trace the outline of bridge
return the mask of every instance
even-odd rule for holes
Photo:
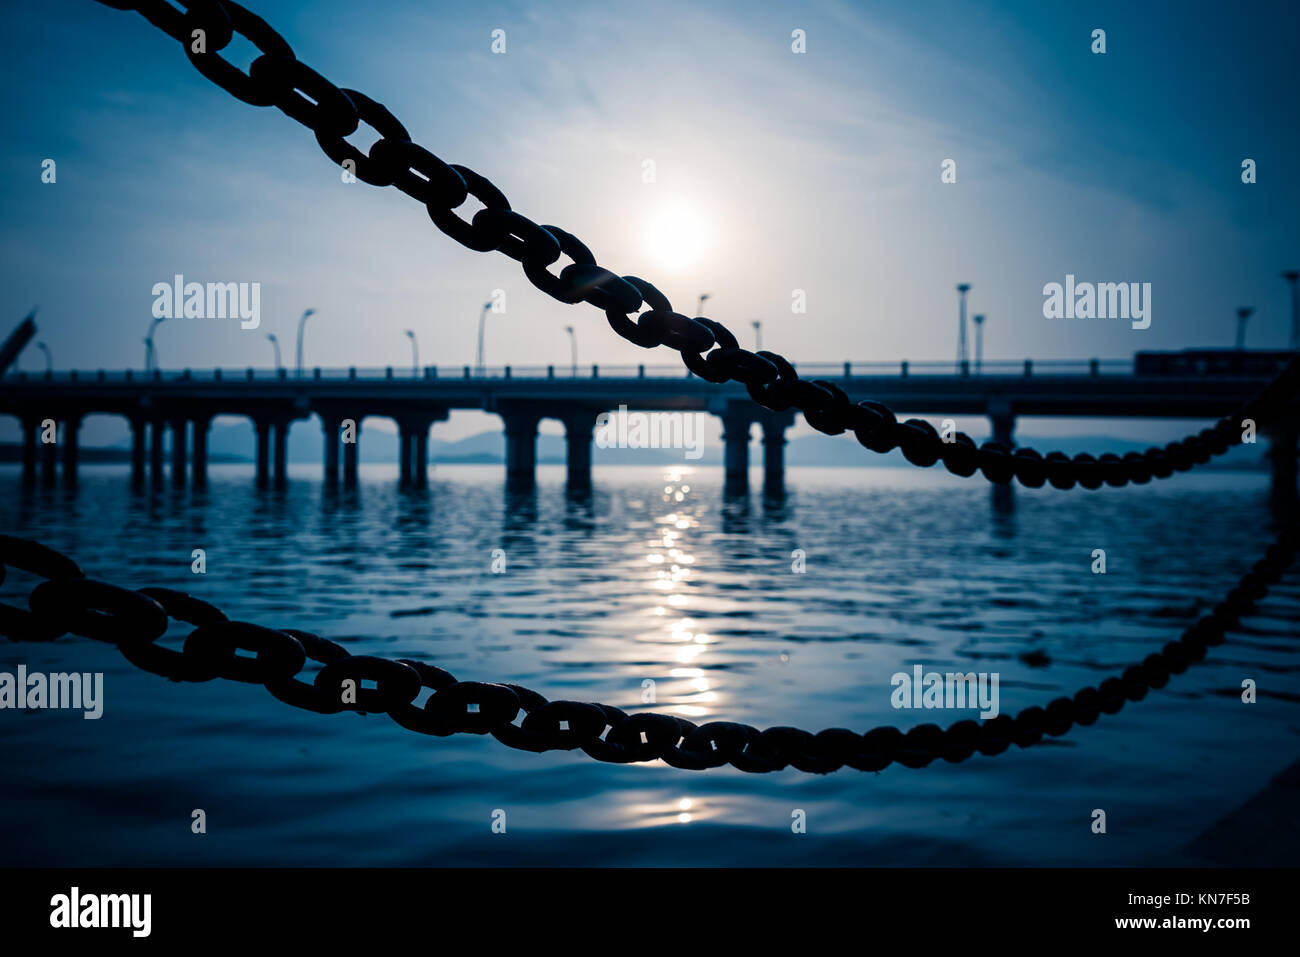
[[[23,481],[53,485],[60,468],[65,485],[77,482],[79,428],[86,415],[108,414],[126,417],[132,430],[132,482],[165,483],[164,435],[171,430],[170,479],[174,485],[206,485],[208,427],[217,415],[250,418],[256,433],[256,479],[260,485],[285,486],[288,431],[294,422],[317,416],[325,436],[324,478],[327,485],[356,484],[362,421],[369,417],[388,417],[398,425],[401,484],[419,489],[427,485],[429,429],[458,408],[499,414],[505,426],[507,478],[515,488],[533,483],[539,420],[556,418],[566,427],[568,484],[577,488],[590,487],[593,433],[598,415],[626,406],[630,411],[703,412],[722,419],[727,486],[735,491],[747,488],[752,425],[762,428],[765,489],[783,490],[785,432],[794,422],[794,412],[771,412],[754,403],[740,383],[712,384],[676,367],[426,367],[417,369],[222,370],[11,373],[0,379],[0,413],[18,417],[23,427]],[[937,416],[988,416],[994,439],[1011,445],[1018,416],[1216,418],[1231,412],[1272,378],[1268,373],[1139,375],[1132,360],[985,362],[977,369],[948,362],[800,364],[800,375],[834,381],[855,401],[874,399],[901,413]],[[1271,432],[1275,482],[1294,490],[1296,431],[1291,425]],[[57,424],[57,442],[41,442],[51,420]]]

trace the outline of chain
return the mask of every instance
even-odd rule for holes
[[[990,441],[978,446],[962,431],[942,437],[928,421],[914,418],[899,422],[889,407],[874,401],[853,402],[834,381],[802,379],[788,360],[772,351],[751,352],[740,348],[735,336],[718,321],[675,313],[668,298],[643,278],[620,276],[598,264],[586,244],[557,225],[538,225],[512,209],[506,196],[485,177],[462,165],[448,164],[412,140],[405,127],[384,106],[355,90],[338,87],[298,59],[287,42],[263,20],[232,0],[178,0],[184,12],[166,0],[97,0],[117,10],[135,10],[182,45],[195,69],[235,97],[256,106],[274,106],[312,131],[325,154],[367,184],[396,188],[424,204],[436,228],[466,247],[480,252],[497,251],[520,263],[531,284],[563,303],[585,302],[603,311],[616,334],[644,349],[666,346],[677,351],[691,373],[711,383],[741,382],[757,405],[776,412],[797,408],[812,427],[831,436],[851,432],[863,447],[881,454],[900,448],[909,463],[924,468],[940,462],[952,473],[966,478],[980,472],[990,481],[1004,485],[1015,479],[1026,487],[1087,488],[1145,483],[1204,463],[1242,442],[1245,418],[1261,424],[1280,415],[1300,390],[1300,357],[1292,361],[1273,382],[1235,414],[1181,440],[1140,452],[1068,455]],[[237,33],[261,51],[246,74],[219,55]],[[365,154],[346,140],[363,121],[382,136]],[[471,196],[485,207],[466,220],[455,211]],[[556,273],[551,269],[563,256],[571,261]]]
[[[903,732],[889,725],[861,733],[838,727],[815,733],[790,727],[759,729],[745,724],[716,721],[698,725],[678,717],[655,712],[627,713],[611,705],[565,700],[554,701],[519,685],[459,680],[439,667],[419,661],[352,654],[337,643],[305,631],[229,620],[217,607],[192,595],[166,588],[128,589],[86,577],[74,560],[32,540],[0,535],[0,583],[8,565],[44,578],[29,594],[29,611],[0,603],[0,633],[16,641],[48,641],[69,633],[113,644],[134,666],[177,682],[204,682],[218,678],[263,685],[273,696],[295,707],[319,713],[385,713],[404,728],[427,735],[490,734],[512,748],[533,752],[580,749],[596,760],[613,763],[662,761],[677,768],[699,770],[729,765],[745,772],[773,772],[789,767],[821,775],[845,767],[876,772],[894,763],[920,769],[940,758],[956,764],[978,753],[997,756],[1013,744],[1024,748],[1119,711],[1203,659],[1283,576],[1300,544],[1300,522],[1286,526],[1275,543],[1214,609],[1159,651],[1093,687],[981,723],[967,719],[943,728],[930,722]],[[195,627],[178,651],[156,644],[173,619]],[[310,682],[301,677],[308,660],[323,665]],[[421,707],[415,703],[425,687],[432,691]]]

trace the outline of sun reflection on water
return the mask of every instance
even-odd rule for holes
[[[631,804],[627,809],[626,820],[634,826],[653,827],[666,827],[677,826],[716,819],[721,815],[724,809],[717,800],[698,798],[683,797],[676,800],[657,800]]]
[[[696,558],[690,547],[689,535],[701,526],[689,499],[690,485],[682,480],[692,471],[687,468],[672,468],[665,473],[662,498],[667,512],[655,519],[655,535],[646,544],[650,552],[644,556],[644,566],[653,571],[646,581],[656,600],[650,613],[662,621],[642,641],[662,647],[662,659],[671,680],[658,682],[656,706],[659,710],[697,721],[715,714],[725,703],[719,694],[718,679],[704,667],[709,649],[718,639],[700,630],[698,622],[688,613],[692,602],[689,586],[693,577]],[[681,816],[690,818],[684,808]]]

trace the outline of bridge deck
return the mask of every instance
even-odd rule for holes
[[[505,369],[499,374],[446,375],[443,370],[312,370],[301,375],[252,370],[159,373],[87,372],[45,375],[17,374],[0,379],[0,413],[31,414],[31,402],[54,403],[63,408],[131,415],[144,408],[175,404],[211,406],[214,414],[252,414],[261,406],[289,407],[307,415],[321,403],[355,402],[368,408],[365,414],[386,414],[385,408],[424,405],[446,409],[496,409],[499,401],[536,402],[540,409],[578,404],[614,409],[623,404],[633,409],[709,411],[720,414],[729,403],[749,401],[743,387],[736,383],[716,385],[681,371],[618,368],[571,374],[570,370]],[[934,371],[934,364],[919,365],[902,375],[894,365],[890,374],[858,371],[867,364],[841,365],[799,367],[802,375],[832,380],[856,401],[869,398],[910,414],[1166,417],[1207,418],[1221,416],[1252,396],[1268,379],[1260,376],[1145,376],[1101,366],[1093,373],[1085,363],[1075,363],[1067,370],[1037,362],[1028,374],[1002,371],[963,375]]]

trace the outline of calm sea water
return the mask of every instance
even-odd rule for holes
[[[1013,510],[995,509],[988,483],[911,469],[791,470],[784,503],[723,497],[720,470],[600,469],[589,499],[566,497],[561,469],[541,468],[535,494],[507,495],[500,467],[436,467],[427,493],[399,492],[394,467],[364,467],[357,493],[327,494],[308,465],[292,471],[287,493],[256,493],[247,466],[213,466],[209,491],[130,495],[122,467],[85,467],[78,491],[22,492],[15,469],[0,470],[0,530],[38,538],[73,555],[91,575],[133,587],[167,584],[214,601],[232,618],[315,631],[362,653],[428,659],[466,680],[521,682],[553,699],[595,700],[639,711],[644,680],[655,682],[656,709],[688,717],[810,728],[949,723],[974,713],[892,709],[890,675],[912,669],[999,672],[1002,710],[1011,712],[1097,682],[1158,648],[1225,592],[1268,543],[1266,476],[1203,472],[1136,489],[1017,491]],[[923,769],[810,776],[793,770],[767,775],[599,764],[579,752],[515,753],[488,736],[422,737],[378,715],[299,713],[258,687],[222,681],[183,686],[132,668],[112,647],[80,638],[0,646],[4,669],[104,672],[105,716],[90,722],[73,712],[0,711],[0,765],[4,770],[0,864],[411,864],[1122,864],[1163,862],[1295,758],[1300,730],[1300,578],[1290,576],[1237,636],[1158,694],[1044,746]],[[23,602],[31,577],[11,572],[0,598]],[[1258,681],[1259,703],[1240,702],[1242,679]],[[207,550],[207,575],[191,573],[191,549]],[[1091,574],[1093,549],[1106,549],[1107,575]],[[1107,811],[1108,834],[1090,832],[1093,809]],[[208,833],[191,834],[193,809],[207,812]],[[505,550],[507,572],[491,574],[493,549]],[[791,833],[794,809],[806,812],[807,834]],[[163,642],[178,647],[189,628],[176,625]],[[792,573],[793,551],[806,554],[806,573]],[[491,831],[495,811],[505,811],[506,834]]]

